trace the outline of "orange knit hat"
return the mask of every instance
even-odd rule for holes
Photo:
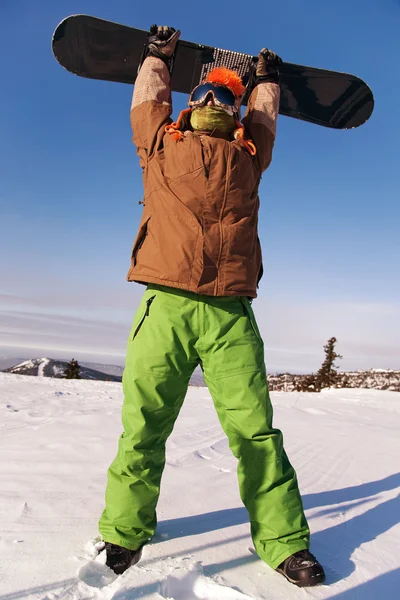
[[[242,96],[245,90],[242,80],[238,73],[225,67],[217,67],[208,73],[207,77],[203,83],[210,83],[222,85],[226,87],[238,98]]]

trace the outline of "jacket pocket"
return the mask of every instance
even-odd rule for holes
[[[146,319],[149,317],[151,304],[154,300],[156,296],[157,295],[154,295],[147,299],[145,311],[134,331],[131,337],[131,341],[133,341],[137,336]]]
[[[136,266],[137,260],[137,255],[145,240],[147,235],[148,225],[150,219],[149,215],[140,227],[133,247],[132,252],[132,260],[133,266]]]
[[[247,317],[250,323],[254,333],[256,337],[260,343],[263,343],[263,341],[259,330],[256,321],[253,311],[249,302],[246,297],[242,297],[241,296],[240,301],[243,307],[245,316]]]

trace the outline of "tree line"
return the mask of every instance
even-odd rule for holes
[[[317,372],[307,376],[297,383],[296,391],[309,392],[319,392],[323,389],[333,387],[338,383],[339,376],[337,370],[337,366],[334,361],[344,358],[334,350],[337,342],[337,338],[331,337],[324,347],[325,359],[321,367]],[[67,365],[64,375],[64,379],[81,379],[80,372],[80,366],[77,360],[73,359]]]

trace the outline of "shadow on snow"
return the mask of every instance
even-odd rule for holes
[[[356,568],[350,557],[359,546],[374,539],[397,524],[400,511],[400,495],[394,498],[381,503],[359,515],[312,535],[312,548],[323,564],[335,563],[335,570],[327,567],[327,585],[349,576]],[[159,522],[155,543],[160,544],[166,534],[171,539],[206,533],[217,530],[248,523],[248,517],[246,509],[241,507]],[[377,481],[342,489],[303,495],[304,508],[309,509],[345,503],[340,509],[341,513],[355,506],[361,506],[378,494],[400,487],[400,472]],[[371,580],[331,597],[332,600],[354,600],[379,597],[395,597],[400,586],[400,568],[378,576]],[[73,588],[76,584],[76,578],[62,581],[0,596],[0,600],[17,600],[25,596],[53,591],[57,594],[57,589],[66,586]],[[203,567],[206,576],[211,576],[228,569],[259,560],[257,556],[250,555]],[[122,591],[113,595],[113,600],[133,598],[155,593],[159,590],[159,584],[156,583]],[[339,508],[335,506],[324,510],[318,514],[336,514]],[[232,540],[223,540],[222,544],[243,539],[248,536],[238,536]],[[212,547],[220,543],[214,542],[195,549]],[[68,590],[62,589],[64,597]],[[187,549],[182,553],[186,554],[191,552]]]

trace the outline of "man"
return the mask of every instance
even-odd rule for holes
[[[284,451],[281,431],[272,427],[272,409],[268,393],[263,344],[250,303],[262,274],[261,250],[257,234],[259,200],[258,189],[261,175],[271,162],[279,103],[279,56],[265,49],[260,53],[246,115],[240,124],[240,106],[244,87],[238,74],[227,69],[215,69],[191,94],[188,107],[173,124],[171,118],[170,66],[180,32],[169,27],[154,27],[135,86],[131,111],[133,138],[144,174],[144,210],[133,252],[128,280],[148,284],[134,321],[129,341],[123,383],[125,397],[122,415],[124,431],[120,439],[118,453],[109,470],[105,509],[98,526],[105,542],[107,565],[120,574],[139,560],[142,546],[154,536],[160,483],[165,461],[165,444],[182,405],[193,369],[200,365],[233,454],[238,458],[238,474],[241,497],[249,513],[253,541],[258,554],[266,563],[297,585],[309,586],[324,582],[324,570],[309,551],[309,532],[294,471]]]

